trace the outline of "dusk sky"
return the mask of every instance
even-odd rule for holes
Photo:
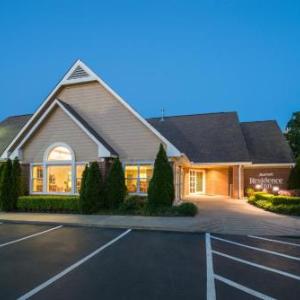
[[[225,1],[161,1],[75,1],[30,1],[1,1],[0,8],[1,106],[0,119],[13,115],[32,113],[43,101],[68,69],[78,58],[82,60],[139,112],[145,117],[159,116],[163,106],[167,115],[189,114],[228,111],[238,111],[241,121],[276,119],[283,129],[293,111],[300,111],[300,1],[275,0]]]

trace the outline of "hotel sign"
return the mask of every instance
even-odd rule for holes
[[[251,187],[254,188],[264,189],[270,191],[272,191],[274,187],[278,187],[280,189],[286,189],[287,187],[287,183],[290,171],[290,168],[262,169],[256,169],[252,168],[254,169],[245,169],[244,172],[244,182],[245,188]]]

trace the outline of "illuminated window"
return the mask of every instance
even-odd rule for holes
[[[61,146],[57,146],[59,147],[56,147],[52,150],[51,151],[48,156],[48,161],[71,161],[72,159],[72,155],[70,151],[70,150],[65,147]]]
[[[48,166],[47,169],[47,173],[48,177],[47,182],[47,192],[54,193],[70,193],[72,190],[72,170],[71,166]]]
[[[150,180],[152,176],[153,172],[153,166],[151,165],[126,165],[125,168],[125,177],[127,189],[129,193],[147,193]]]
[[[36,165],[32,167],[32,191],[35,192],[43,192],[43,167],[40,165]]]
[[[82,175],[85,168],[85,165],[77,165],[76,168],[76,192],[78,192],[79,194],[80,191],[82,179]]]

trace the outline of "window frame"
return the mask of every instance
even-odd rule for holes
[[[123,167],[125,180],[125,184],[127,183],[126,170],[126,166],[136,166],[137,168],[138,173],[136,178],[131,178],[137,180],[137,191],[135,192],[129,192],[130,195],[140,195],[145,196],[149,194],[146,192],[141,192],[140,189],[140,185],[141,179],[146,179],[140,177],[140,167],[143,166],[152,166],[152,175],[153,177],[154,165],[154,161],[127,161],[122,163]],[[149,181],[150,183],[152,176]]]
[[[30,163],[30,194],[35,195],[79,195],[79,192],[77,190],[77,165],[88,165],[89,163],[85,161],[75,161],[75,155],[71,147],[64,143],[54,143],[48,147],[44,153],[43,162],[38,162]],[[48,192],[48,166],[71,166],[72,186],[70,192]],[[72,156],[72,160],[65,160],[49,161],[47,160],[50,153],[55,147],[63,147],[67,148],[70,152]],[[42,166],[43,172],[43,192],[33,192],[33,166]]]

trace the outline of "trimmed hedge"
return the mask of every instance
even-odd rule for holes
[[[276,196],[271,194],[263,193],[256,193],[251,197],[249,198],[248,202],[251,204],[264,209],[272,212],[277,213],[292,215],[300,215],[300,197],[282,196]]]
[[[74,213],[79,213],[80,209],[79,208],[79,196],[51,196],[37,195],[35,196],[22,196],[18,198],[17,204],[17,208],[19,211],[32,212],[47,212]]]

